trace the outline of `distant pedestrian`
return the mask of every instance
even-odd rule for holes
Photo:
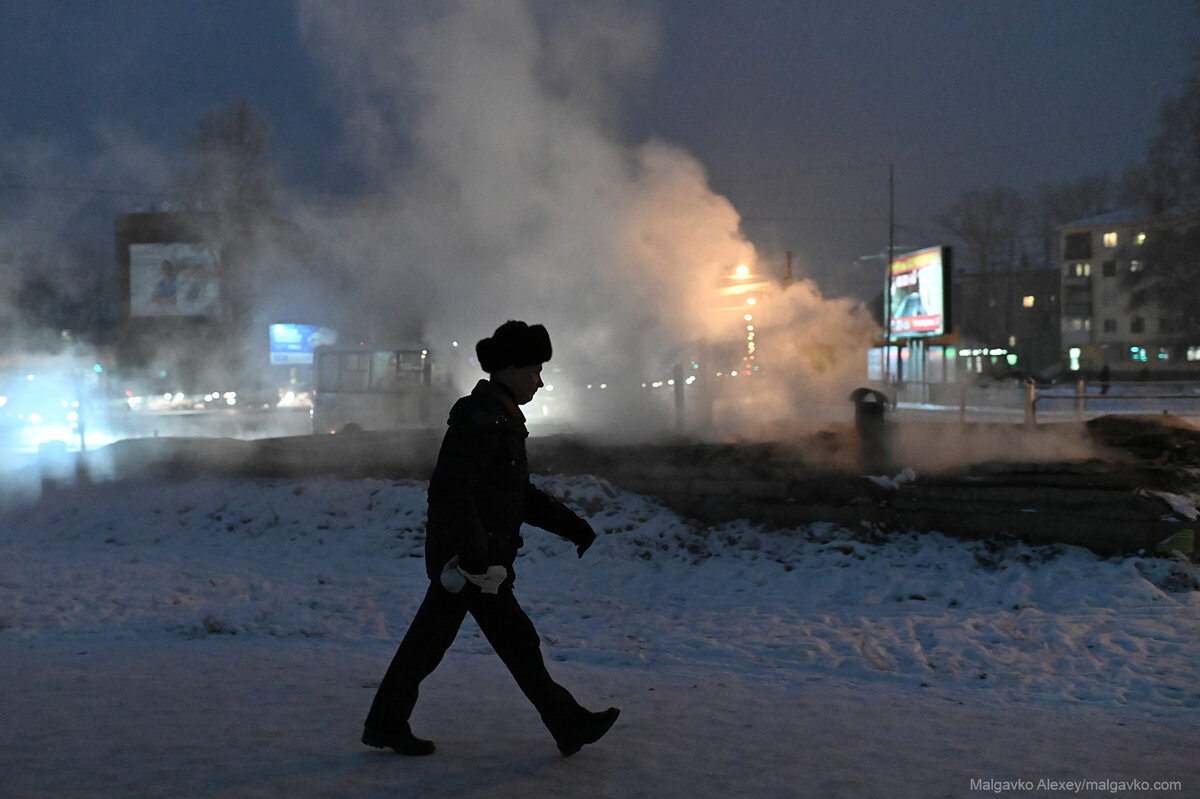
[[[1110,368],[1107,364],[1104,364],[1099,374],[1099,379],[1101,386],[1101,395],[1106,395],[1109,391],[1111,375]]]
[[[476,345],[478,360],[490,379],[479,381],[469,396],[459,399],[450,411],[448,425],[429,486],[425,566],[431,584],[378,689],[364,725],[363,744],[413,756],[434,753],[434,743],[414,736],[409,723],[421,681],[435,669],[454,640],[468,612],[541,716],[564,757],[603,737],[620,714],[616,708],[590,713],[548,675],[541,652],[539,635],[513,594],[514,562],[523,543],[520,531],[523,522],[557,534],[574,543],[581,558],[596,536],[589,523],[530,483],[525,448],[527,429],[519,406],[530,402],[542,383],[540,371],[553,352],[545,327],[510,320]],[[476,710],[469,694],[461,698],[460,712],[467,716]]]

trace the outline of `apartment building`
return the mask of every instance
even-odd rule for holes
[[[1131,303],[1137,284],[1128,277],[1149,267],[1149,245],[1156,231],[1187,220],[1154,218],[1147,209],[1132,207],[1078,220],[1061,226],[1061,345],[1066,368],[1094,374],[1107,365],[1113,373],[1126,375],[1177,372],[1200,369],[1200,348],[1181,348],[1173,335],[1176,323],[1147,293]]]
[[[1036,375],[1053,372],[1060,362],[1062,352],[1059,339],[1061,281],[1055,264],[1040,268],[1022,265],[1016,268],[984,273],[964,270],[956,273],[953,288],[953,304],[958,331],[961,335],[958,352],[960,358],[969,361],[960,365],[970,372],[998,375],[1013,373]]]

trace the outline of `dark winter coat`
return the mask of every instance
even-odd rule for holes
[[[458,400],[450,411],[447,428],[429,486],[426,550],[426,570],[431,580],[437,580],[445,563],[457,554],[461,568],[472,573],[483,573],[489,565],[503,565],[509,570],[508,586],[513,582],[513,563],[523,542],[519,531],[524,522],[559,535],[577,544],[591,535],[591,528],[568,508],[532,485],[529,479],[525,442],[528,435],[523,414],[506,387],[483,379],[469,395]]]

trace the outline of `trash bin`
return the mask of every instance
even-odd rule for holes
[[[883,468],[888,462],[888,433],[885,415],[887,408],[891,403],[886,394],[876,389],[862,387],[856,389],[849,395],[849,399],[855,406],[855,428],[859,437],[860,447],[860,466],[868,471]]]

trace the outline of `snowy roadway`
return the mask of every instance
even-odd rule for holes
[[[1200,732],[1200,598],[1193,566],[1164,559],[1101,559],[1085,551],[955,541],[933,534],[889,536],[824,526],[773,532],[743,522],[704,528],[594,477],[545,480],[544,485],[587,512],[602,536],[581,561],[564,541],[529,529],[516,588],[541,633],[552,673],[590,707],[620,706],[623,715],[606,738],[566,761],[470,622],[442,666],[425,685],[413,722],[417,732],[439,743],[435,756],[414,760],[362,747],[357,740],[365,707],[424,588],[420,549],[425,484],[409,481],[313,479],[131,482],[62,489],[4,518],[0,537],[0,795],[17,797],[110,796],[709,796],[920,797],[985,795],[1190,796],[1200,790],[1195,743]]]

